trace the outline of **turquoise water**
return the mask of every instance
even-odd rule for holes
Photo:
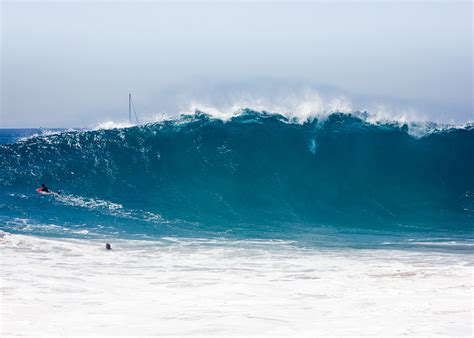
[[[21,129],[0,129],[0,144],[7,144],[14,143],[20,140],[22,140],[33,135],[48,135],[54,133],[58,133],[63,132],[69,130],[64,128],[54,128],[50,129],[38,128],[23,128]]]
[[[446,250],[471,250],[473,241],[474,208],[474,126],[431,128],[422,136],[412,136],[411,126],[386,123],[368,123],[363,114],[332,114],[327,119],[297,123],[282,116],[247,110],[226,122],[200,113],[163,122],[122,129],[63,132],[18,139],[34,132],[22,130],[0,130],[0,163],[0,229],[8,232],[61,237],[99,237],[156,238],[166,236],[196,237],[289,239],[306,246],[333,247],[373,247],[434,248]],[[47,196],[36,194],[35,189],[42,183],[63,194]]]

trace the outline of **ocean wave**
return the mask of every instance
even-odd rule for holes
[[[392,225],[423,228],[425,224],[447,227],[457,226],[461,227],[472,226],[474,206],[474,177],[474,125],[456,126],[424,125],[431,131],[420,137],[412,137],[407,124],[373,122],[367,113],[333,113],[322,119],[313,119],[301,122],[282,115],[246,110],[225,121],[201,112],[157,123],[124,128],[69,132],[32,138],[13,144],[0,146],[0,184],[8,194],[25,194],[42,182],[65,193],[57,202],[112,216],[154,220],[158,223],[176,219],[226,227],[246,227],[250,224],[284,224],[293,223],[316,224],[358,224],[367,226]]]

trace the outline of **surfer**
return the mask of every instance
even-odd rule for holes
[[[112,250],[111,245],[108,243],[107,242],[105,248],[106,246],[106,250]]]
[[[50,192],[48,188],[46,187],[44,183],[43,184],[42,182],[41,187],[39,190],[42,192],[48,193]]]
[[[35,190],[39,193],[46,194],[55,194],[60,195],[61,193],[61,191],[59,190],[56,192],[51,191],[46,187],[44,183],[42,183],[40,188],[39,188]]]

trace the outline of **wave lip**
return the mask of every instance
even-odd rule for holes
[[[398,115],[394,115],[383,113],[370,113],[366,111],[334,110],[326,110],[301,114],[283,110],[277,113],[272,110],[256,110],[249,108],[237,108],[237,106],[233,106],[227,110],[220,110],[212,106],[200,105],[197,104],[192,106],[191,111],[174,116],[163,114],[156,115],[141,125],[166,124],[173,123],[177,125],[188,123],[201,119],[205,117],[211,120],[219,120],[226,122],[250,116],[256,115],[262,118],[272,116],[281,120],[290,123],[300,124],[309,123],[316,120],[323,124],[331,115],[339,115],[354,116],[369,124],[383,126],[393,126],[402,128],[406,128],[409,134],[414,137],[422,137],[437,132],[456,129],[472,129],[474,126],[474,121],[469,121],[457,124],[436,122],[414,118],[408,118],[405,114]],[[104,121],[98,124],[92,130],[122,129],[136,126],[127,122]]]

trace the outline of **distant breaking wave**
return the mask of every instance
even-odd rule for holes
[[[155,225],[146,231],[157,231],[156,224],[167,220],[166,227],[174,226],[174,220],[186,221],[189,227],[218,225],[225,229],[240,224],[245,226],[297,224],[320,225],[356,225],[374,227],[389,227],[400,224],[433,227],[468,229],[474,222],[474,126],[469,124],[459,128],[425,124],[424,133],[415,138],[409,134],[409,125],[369,121],[363,113],[351,114],[333,113],[322,119],[296,121],[281,115],[247,110],[224,121],[200,112],[175,119],[135,127],[73,132],[34,137],[13,144],[0,146],[0,185],[4,193],[3,213],[28,212],[28,217],[54,216],[60,222],[80,223],[79,211],[64,209],[75,201],[106,201],[111,205],[155,215]],[[67,195],[82,197],[68,199],[69,203],[62,203],[60,210],[36,196],[33,189],[43,182]],[[109,214],[88,216],[87,220],[101,225],[112,222]],[[26,202],[4,202],[21,194],[37,198]],[[88,208],[96,204],[87,202]]]

